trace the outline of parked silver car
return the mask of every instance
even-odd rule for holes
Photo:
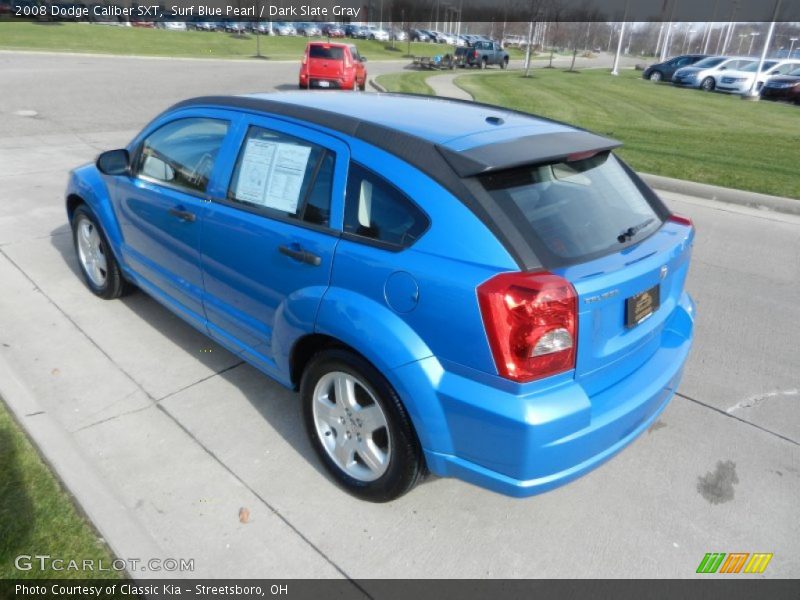
[[[707,91],[713,91],[716,87],[722,76],[726,71],[740,69],[757,61],[751,57],[736,57],[712,56],[701,60],[691,66],[678,69],[673,76],[673,84],[681,86],[697,88]]]

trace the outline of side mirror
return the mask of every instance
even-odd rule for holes
[[[96,162],[97,169],[103,174],[115,176],[129,174],[130,159],[128,151],[124,149],[118,149],[104,152],[99,155]]]
[[[366,63],[367,62],[367,58],[362,56],[360,59],[360,60],[362,63]]]
[[[727,70],[727,67],[723,66],[718,70],[722,71]]]

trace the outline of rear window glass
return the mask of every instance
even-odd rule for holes
[[[309,51],[310,58],[341,60],[343,59],[343,49],[340,47],[328,47],[320,45],[311,45]]]
[[[481,176],[480,181],[495,202],[519,228],[528,243],[546,266],[556,266],[585,261],[622,249],[626,246],[640,241],[658,229],[663,222],[656,211],[616,158],[608,151],[582,160],[523,167]]]

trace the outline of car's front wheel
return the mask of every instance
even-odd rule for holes
[[[344,349],[330,349],[316,355],[305,369],[301,383],[301,392],[305,425],[311,443],[324,465],[337,482],[353,495],[372,502],[385,502],[395,499],[409,491],[418,481],[424,470],[421,449],[409,417],[397,394],[385,378],[363,357]]]
[[[713,91],[715,88],[715,81],[713,77],[706,77],[701,83],[701,89],[705,91]]]
[[[657,71],[653,71],[649,76],[649,80],[655,82],[659,82],[661,81],[663,77],[661,72]]]
[[[72,223],[73,241],[81,270],[87,285],[92,292],[99,297],[106,299],[113,299],[123,296],[131,290],[131,286],[123,277],[118,264],[111,250],[105,235],[91,210],[86,205],[79,205],[73,214]]]

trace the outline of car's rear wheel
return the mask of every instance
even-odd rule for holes
[[[366,87],[366,77],[359,86],[359,90],[361,91],[365,91]]]
[[[486,57],[483,57],[480,63],[480,68],[482,69],[486,69],[488,65],[488,62]]]
[[[509,61],[508,58],[504,58],[504,59],[501,64],[501,69],[506,69],[508,66]]]
[[[76,207],[72,220],[73,241],[81,270],[87,285],[92,292],[99,297],[106,299],[114,299],[122,296],[131,291],[132,287],[123,277],[118,264],[111,250],[106,237],[92,211],[84,205]]]
[[[663,74],[659,71],[653,71],[649,76],[649,80],[655,82],[660,82],[663,78]]]
[[[311,443],[327,470],[342,487],[355,496],[373,502],[386,502],[405,494],[417,483],[424,470],[421,450],[410,420],[397,394],[385,378],[365,358],[344,349],[330,349],[316,355],[304,371],[301,383],[301,392],[305,425]]]
[[[713,77],[706,77],[701,83],[701,89],[705,91],[713,91],[715,88],[715,81]]]

